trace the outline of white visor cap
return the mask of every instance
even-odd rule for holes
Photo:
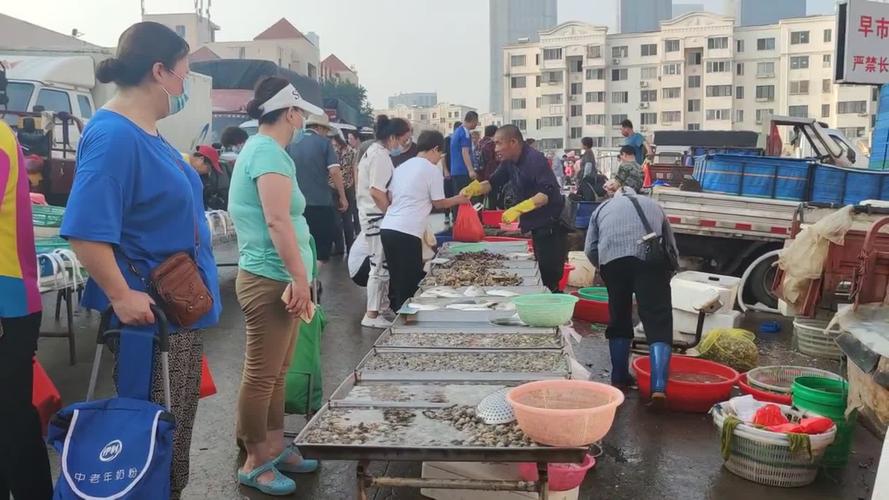
[[[263,116],[275,111],[292,107],[298,108],[308,113],[318,115],[323,114],[324,110],[302,98],[300,94],[291,83],[286,86],[279,91],[279,92],[262,104],[261,108]]]

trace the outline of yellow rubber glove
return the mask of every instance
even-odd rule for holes
[[[529,213],[537,208],[532,199],[527,199],[508,209],[502,214],[502,222],[509,224],[514,222],[523,214]]]
[[[481,196],[484,194],[481,184],[478,180],[474,180],[461,190],[460,194],[469,198]]]

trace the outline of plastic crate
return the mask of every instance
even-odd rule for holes
[[[63,217],[65,211],[65,207],[61,207],[46,205],[32,205],[32,221],[34,226],[41,227],[60,227]]]

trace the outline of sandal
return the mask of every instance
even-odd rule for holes
[[[292,494],[296,489],[296,485],[294,481],[282,474],[276,468],[273,460],[256,468],[248,474],[238,470],[238,482],[242,485],[254,488],[265,494],[275,496],[284,496]],[[271,482],[263,483],[259,481],[258,477],[269,471],[273,471],[275,477]]]
[[[272,462],[279,471],[293,473],[311,473],[316,471],[319,466],[319,461],[312,459],[307,459],[303,458],[301,462],[297,464],[290,464],[285,461],[294,455],[301,456],[298,450],[294,447],[288,445],[277,458],[275,458]]]

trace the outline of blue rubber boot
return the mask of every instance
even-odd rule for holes
[[[669,367],[672,350],[672,346],[664,342],[658,342],[650,345],[651,377],[651,401],[653,405],[662,407],[666,401],[666,387],[669,374]]]
[[[632,339],[628,338],[613,338],[609,340],[609,348],[612,365],[611,378],[611,385],[623,389],[629,389],[635,387],[636,382],[629,372],[629,361]]]

